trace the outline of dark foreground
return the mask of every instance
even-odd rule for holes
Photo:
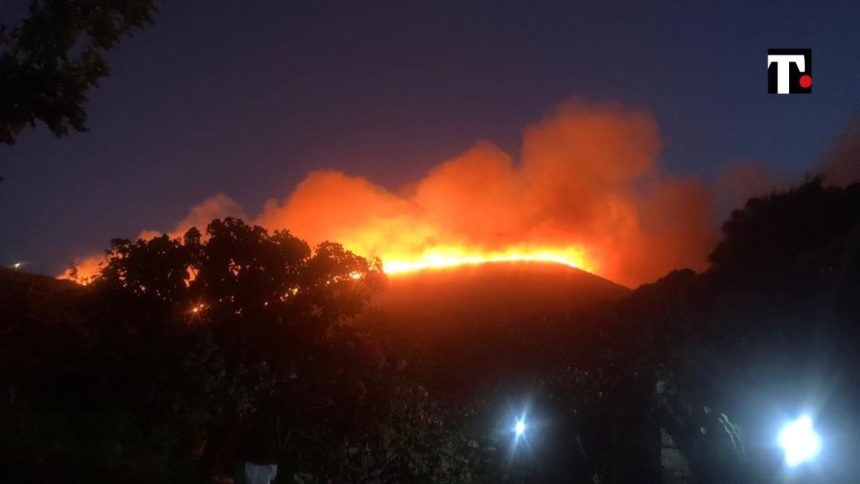
[[[202,482],[232,474],[245,462],[278,464],[278,482],[552,482],[853,482],[860,471],[856,461],[860,375],[860,185],[831,189],[814,180],[789,192],[751,201],[724,225],[724,236],[711,255],[712,269],[700,275],[683,269],[631,292],[588,274],[522,267],[489,269],[451,290],[450,283],[386,281],[373,265],[331,243],[312,250],[287,232],[271,234],[233,219],[212,222],[205,238],[193,230],[178,240],[114,241],[110,263],[99,279],[84,287],[14,270],[0,271],[0,459],[8,482]],[[805,412],[813,417],[823,445],[815,461],[789,469],[775,439],[781,424]],[[525,411],[528,428],[518,439],[512,428]]]

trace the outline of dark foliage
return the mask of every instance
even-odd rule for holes
[[[279,482],[682,482],[765,482],[781,480],[781,461],[772,444],[773,422],[783,415],[811,405],[833,443],[816,474],[796,476],[800,481],[848,482],[859,472],[850,454],[857,447],[858,355],[860,300],[860,186],[830,187],[815,179],[792,190],[753,200],[732,216],[706,274],[682,269],[610,302],[547,312],[509,311],[510,301],[500,301],[502,316],[485,300],[464,318],[465,295],[452,312],[437,311],[432,338],[396,330],[423,318],[401,310],[397,322],[367,310],[371,297],[385,282],[376,265],[328,243],[312,249],[286,232],[269,232],[233,219],[213,221],[204,235],[193,229],[177,240],[164,236],[147,241],[114,240],[103,275],[91,286],[79,287],[10,270],[0,276],[2,327],[0,453],[4,467],[44,481],[192,482],[214,474],[229,474],[240,460],[279,463]],[[511,454],[509,418],[528,401],[536,423],[528,447]],[[446,304],[428,297],[419,308]],[[613,292],[604,281],[590,289]]]
[[[103,53],[116,46],[122,37],[151,23],[156,10],[156,0],[29,0],[29,17],[17,26],[0,25],[0,141],[12,144],[26,126],[34,126],[42,120],[57,137],[66,135],[72,130],[85,131],[87,92],[110,72]]]

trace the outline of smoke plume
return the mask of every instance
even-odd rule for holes
[[[266,227],[291,229],[298,236],[313,241],[334,240],[359,253],[393,259],[418,255],[437,247],[453,247],[469,252],[542,251],[575,248],[581,252],[585,268],[625,285],[649,281],[676,267],[704,268],[705,256],[715,240],[711,201],[707,188],[699,181],[666,177],[658,170],[657,157],[663,145],[653,118],[645,112],[614,105],[596,105],[574,100],[560,106],[556,112],[526,129],[518,161],[488,141],[481,141],[460,155],[442,163],[404,190],[395,193],[364,179],[332,171],[314,171],[283,201],[269,200],[257,222]]]
[[[680,266],[704,269],[708,252],[716,239],[712,199],[708,188],[700,181],[666,176],[656,163],[663,144],[655,121],[647,112],[614,104],[595,104],[573,99],[525,130],[520,152],[516,157],[487,141],[480,141],[463,153],[437,165],[422,178],[393,191],[363,178],[332,170],[312,171],[287,198],[269,200],[254,222],[270,229],[286,229],[311,243],[332,240],[363,256],[380,257],[384,263],[415,260],[453,254],[466,258],[481,254],[547,254],[577,260],[578,266],[630,287],[652,280]],[[241,214],[241,209],[225,195],[218,195],[197,206],[171,233],[177,235],[192,225],[203,226],[214,216]],[[155,233],[143,232],[141,237],[150,237]]]
[[[181,236],[189,229],[193,227],[204,228],[214,219],[218,218],[231,217],[246,218],[245,214],[241,207],[226,194],[218,193],[191,208],[187,216],[177,223],[171,231],[165,232],[154,230],[143,230],[138,235],[137,239],[151,239],[166,233],[173,238]],[[105,255],[97,254],[76,258],[71,267],[58,277],[66,279],[73,279],[83,283],[88,283],[92,277],[99,273],[105,261]]]

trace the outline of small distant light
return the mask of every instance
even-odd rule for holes
[[[22,267],[23,263],[21,262],[16,262],[11,266],[15,269],[20,269]]]
[[[779,435],[778,440],[778,444],[784,450],[786,466],[795,467],[814,458],[818,453],[820,449],[820,438],[814,431],[812,419],[808,415],[804,415],[784,426]]]
[[[519,419],[515,424],[514,429],[515,435],[518,439],[524,435],[526,429],[526,425],[524,421],[524,419]]]

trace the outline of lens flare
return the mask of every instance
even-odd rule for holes
[[[786,464],[790,467],[795,467],[814,458],[818,453],[820,449],[820,439],[814,430],[812,420],[809,416],[804,415],[784,426],[779,435],[778,440],[778,444],[784,450]]]
[[[514,427],[514,431],[516,438],[519,438],[523,436],[526,430],[526,425],[524,419],[520,419],[515,423]]]

